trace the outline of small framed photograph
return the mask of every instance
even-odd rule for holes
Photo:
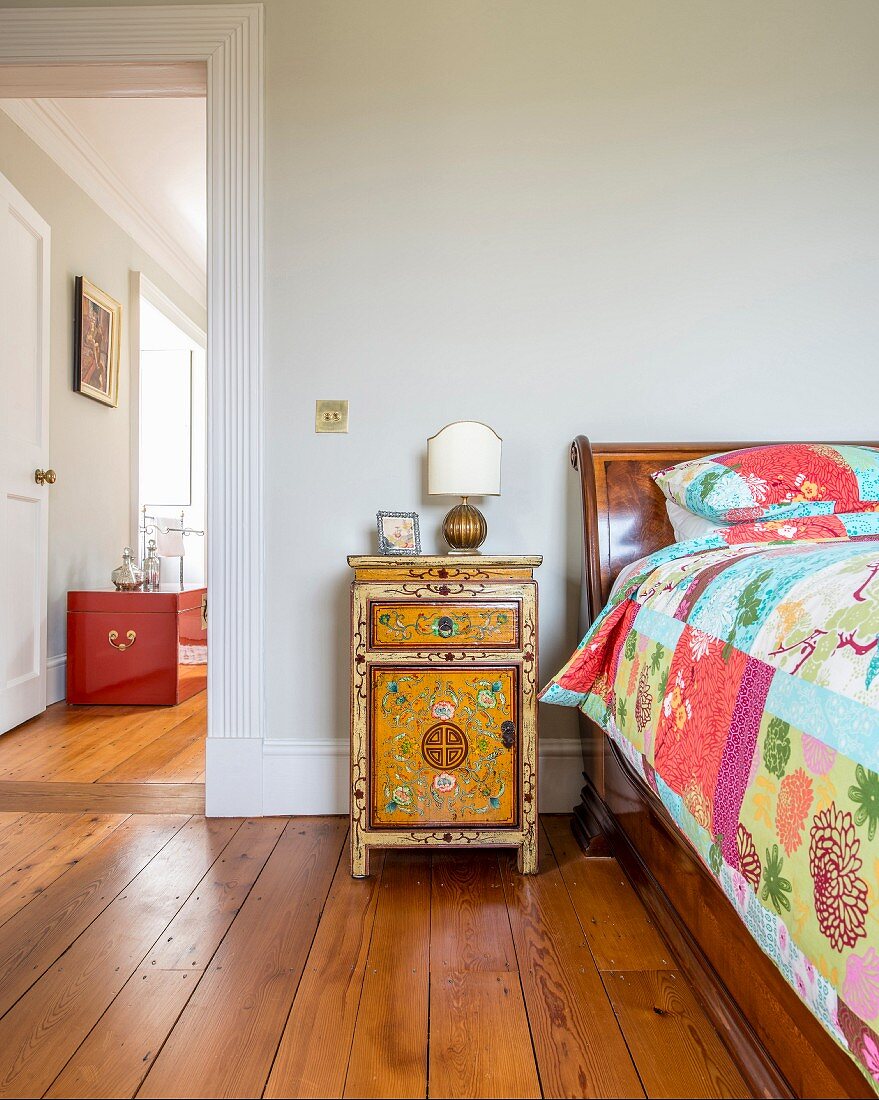
[[[377,515],[377,523],[379,550],[382,555],[417,555],[421,553],[418,513],[379,511]]]
[[[75,288],[75,321],[74,388],[77,392],[112,407],[118,406],[119,365],[122,305],[82,276],[77,276]]]

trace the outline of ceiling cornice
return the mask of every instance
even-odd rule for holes
[[[110,217],[169,275],[202,306],[206,305],[206,268],[182,247],[163,225],[159,216],[142,202],[94,147],[66,112],[57,103],[47,99],[0,100],[0,108]]]

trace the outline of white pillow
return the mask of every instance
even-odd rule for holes
[[[715,521],[699,516],[667,499],[666,504],[666,510],[674,532],[675,542],[684,542],[703,537],[719,526],[728,526]]]

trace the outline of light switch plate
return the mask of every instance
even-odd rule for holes
[[[332,432],[339,433],[347,433],[349,418],[347,400],[332,400],[320,399],[316,401],[315,426],[315,432],[320,433]]]

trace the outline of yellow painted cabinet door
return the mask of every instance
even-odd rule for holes
[[[517,786],[519,739],[519,671],[517,666],[454,668],[381,665],[370,669],[371,823],[373,827],[467,826],[516,827],[519,817],[519,794]]]

